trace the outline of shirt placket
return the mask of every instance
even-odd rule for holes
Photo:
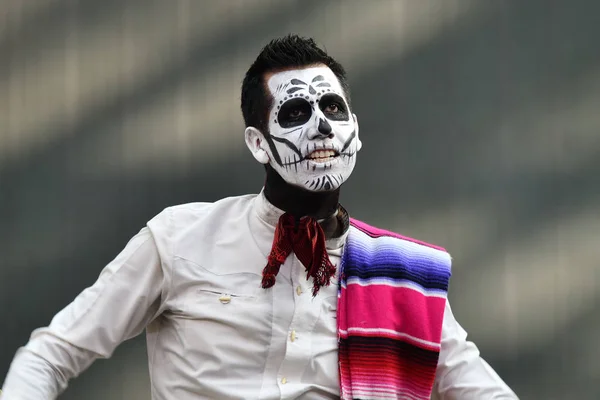
[[[278,373],[278,383],[282,399],[290,399],[295,398],[296,392],[311,357],[311,350],[315,324],[319,316],[321,305],[321,296],[312,297],[312,280],[307,280],[305,267],[300,262],[295,255],[290,257],[292,261],[292,282],[294,289],[295,310],[287,334],[285,354]]]

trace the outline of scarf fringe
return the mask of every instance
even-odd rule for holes
[[[275,233],[273,245],[262,273],[262,287],[266,289],[271,287],[275,284],[277,275],[281,266],[293,250],[301,263],[305,266],[307,273],[307,280],[313,277],[313,297],[317,294],[321,286],[331,285],[331,278],[336,274],[336,268],[331,262],[326,250],[324,231],[315,219],[308,217],[298,220],[286,213],[280,217]]]

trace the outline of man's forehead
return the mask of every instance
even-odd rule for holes
[[[307,88],[311,86],[326,85],[338,93],[343,94],[341,86],[335,74],[327,66],[317,66],[304,68],[291,69],[274,73],[267,77],[267,85],[272,95],[277,96],[277,94],[282,93],[294,86],[302,87],[304,86]]]

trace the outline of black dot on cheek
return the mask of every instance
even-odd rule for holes
[[[280,100],[280,104],[284,103],[283,102],[283,100]]]
[[[310,96],[305,96],[305,100],[306,98],[308,101],[309,97]]]
[[[314,100],[313,102],[311,99],[310,104],[314,104]]]
[[[277,120],[274,120],[274,123],[277,124]]]

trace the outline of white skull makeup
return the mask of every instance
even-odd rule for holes
[[[357,153],[361,146],[358,136],[358,127],[356,116],[350,113],[350,109],[342,88],[335,74],[325,66],[285,71],[273,74],[266,84],[273,98],[273,105],[269,114],[269,132],[264,134],[252,127],[246,128],[246,143],[258,161],[265,164],[268,162],[288,183],[312,191],[326,191],[338,189],[348,178],[354,169]]]

